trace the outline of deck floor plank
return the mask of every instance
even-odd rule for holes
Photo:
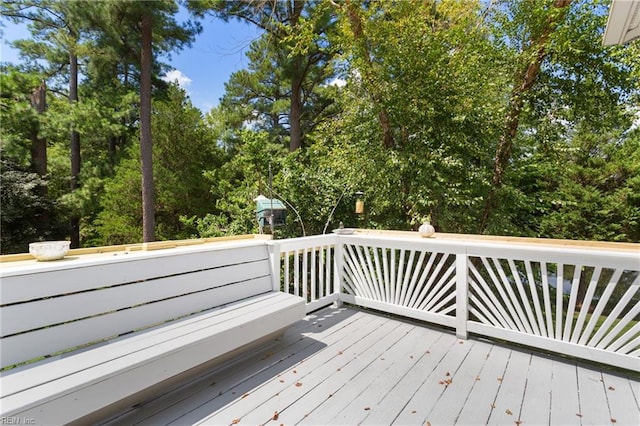
[[[522,422],[523,425],[535,425],[548,424],[550,417],[551,395],[552,373],[552,365],[554,361],[548,357],[532,356],[531,360],[527,373],[527,379],[523,403],[517,420]]]
[[[471,340],[463,341],[459,340],[451,348],[435,367],[426,379],[415,391],[405,406],[394,420],[392,424],[400,425],[413,424],[425,424],[429,419],[429,415],[435,406],[447,390],[447,386],[440,382],[444,382],[457,374],[459,369],[470,352],[477,342]],[[407,388],[406,392],[411,395],[411,388]]]
[[[580,404],[583,417],[581,419],[583,426],[599,426],[611,424],[611,415],[604,386],[604,382],[600,371],[596,371],[586,368],[578,367],[577,371],[578,375],[578,392],[580,400]]]
[[[492,411],[488,421],[489,424],[502,425],[513,425],[519,418],[526,386],[527,373],[529,367],[532,354],[514,350],[509,350],[510,354],[507,363],[503,376],[495,379],[501,383],[492,407]]]
[[[427,421],[433,424],[446,424],[450,425],[455,424],[459,417],[461,409],[461,401],[466,401],[476,386],[480,386],[478,378],[487,362],[488,355],[491,353],[492,345],[477,340],[473,346],[467,357],[463,361],[459,368],[454,372],[446,372],[450,374],[437,383],[444,382],[445,391],[435,405],[427,417]]]
[[[485,362],[482,368],[474,379],[474,385],[462,403],[459,409],[457,417],[454,423],[458,425],[471,425],[481,423],[486,423],[492,412],[495,400],[502,383],[497,379],[504,376],[505,370],[510,354],[510,350],[497,346],[493,346],[484,351]]]
[[[640,424],[640,407],[638,397],[640,394],[640,382],[630,380],[626,377],[615,374],[611,374],[603,376],[603,382],[612,419],[616,420],[615,425],[619,426],[623,425],[636,426]]]
[[[468,425],[487,424],[536,425],[540,424],[585,425],[589,424],[640,425],[640,377],[622,372],[615,374],[597,367],[587,367],[574,361],[539,354],[532,350],[508,347],[479,339],[459,340],[452,333],[354,308],[326,308],[293,325],[281,339],[265,348],[222,365],[154,399],[106,420],[102,425],[191,425],[195,424],[286,425],[298,424],[311,425],[404,425],[447,424]]]
[[[413,329],[408,325],[394,330],[395,336],[390,335],[361,353],[350,355],[354,357],[335,374],[335,378],[329,377],[321,383],[312,393],[308,393],[283,410],[282,418],[283,424],[326,424],[333,417],[333,413],[340,410],[351,400],[367,388],[366,381],[371,382],[373,378],[383,372],[383,362],[380,358],[388,355],[388,351],[396,347],[401,347]]]
[[[325,381],[330,381],[336,385],[345,380],[347,376],[341,371],[353,362],[352,354],[362,354],[379,340],[387,336],[399,327],[399,323],[390,322],[378,316],[371,325],[372,329],[364,330],[359,334],[352,333],[349,338],[328,346],[322,351],[289,369],[281,374],[279,380],[272,380],[271,386],[262,386],[252,391],[247,390],[249,397],[238,400],[210,416],[203,418],[203,423],[212,424],[221,424],[227,421],[241,419],[247,424],[263,424],[273,417],[275,412],[282,412],[304,396],[310,393]],[[327,397],[323,393],[318,397]]]
[[[340,410],[329,419],[328,423],[350,425],[360,424],[369,414],[372,409],[378,411],[387,409],[387,405],[382,403],[383,399],[395,389],[403,389],[398,387],[399,383],[409,374],[414,374],[419,364],[424,362],[423,358],[431,355],[435,347],[442,344],[442,335],[432,330],[418,328],[411,331],[417,332],[421,335],[416,338],[400,356],[394,357],[392,353],[387,353],[381,361],[386,365],[386,370],[376,376],[369,377],[370,383],[365,389],[354,398],[348,401]],[[313,422],[314,418],[309,418],[307,423]],[[331,406],[322,407],[331,410]]]
[[[576,424],[581,424],[581,418],[582,414],[579,401],[577,382],[577,366],[554,361],[552,365],[551,401],[550,414],[550,423],[559,425]]]

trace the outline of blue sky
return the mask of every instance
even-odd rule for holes
[[[203,30],[196,38],[191,48],[172,54],[171,60],[163,60],[175,69],[166,76],[168,80],[176,80],[188,93],[194,106],[206,113],[213,107],[217,105],[224,92],[224,86],[232,72],[245,68],[249,64],[245,55],[251,42],[261,34],[255,26],[235,21],[227,22],[207,16],[202,22]],[[0,60],[4,62],[18,63],[20,59],[16,51],[8,46],[7,42],[18,39],[29,38],[30,34],[24,25],[17,26],[3,20],[2,37],[2,42],[0,46]],[[184,20],[187,14],[179,14],[178,21]]]

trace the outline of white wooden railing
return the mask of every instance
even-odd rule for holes
[[[329,235],[271,242],[275,286],[306,299],[308,312],[338,301],[380,310],[454,328],[459,338],[466,338],[469,332],[633,370],[640,372],[640,252],[628,248],[624,250],[452,239],[426,239],[391,236],[354,235],[348,236]]]

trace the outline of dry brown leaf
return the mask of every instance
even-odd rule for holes
[[[443,385],[446,383],[443,381],[439,381],[439,384]]]
[[[500,383],[501,381],[502,383],[503,379],[502,377],[498,377],[497,379]]]
[[[518,426],[519,426],[523,423],[522,422],[521,420],[517,420],[516,422],[515,420],[515,424]]]
[[[613,423],[616,423],[618,421],[614,418],[612,418],[609,420]]]
[[[608,389],[612,391],[616,390],[615,389],[613,386],[609,386]]]
[[[293,370],[293,373],[296,374],[297,374],[297,370]]]
[[[294,385],[297,387],[301,387],[302,385],[302,383],[298,382]]]
[[[279,415],[278,411],[275,411],[273,416],[272,419],[272,420],[277,421],[279,417]]]
[[[412,414],[416,414],[416,412],[418,411],[414,410],[410,413]]]
[[[243,394],[241,398],[243,399],[247,397],[248,395],[249,397],[249,393],[244,393],[246,394]]]
[[[510,409],[506,409],[505,413],[508,415],[512,415],[513,413]]]
[[[476,376],[475,380],[478,381],[480,381],[480,377],[478,376]]]
[[[239,423],[241,419],[239,418],[235,419],[234,418],[231,422],[231,424],[233,424],[234,425]]]
[[[284,383],[284,379],[283,381],[281,378],[280,383]]]
[[[367,406],[368,407],[364,407],[364,410],[367,411],[371,410],[371,408]]]
[[[338,354],[341,355],[343,354],[343,351],[338,351]]]
[[[431,426],[431,424],[428,420],[425,424],[425,426]]]

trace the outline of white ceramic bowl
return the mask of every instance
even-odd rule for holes
[[[62,259],[70,249],[70,241],[45,241],[41,242],[29,243],[29,253],[39,261],[48,261]]]

